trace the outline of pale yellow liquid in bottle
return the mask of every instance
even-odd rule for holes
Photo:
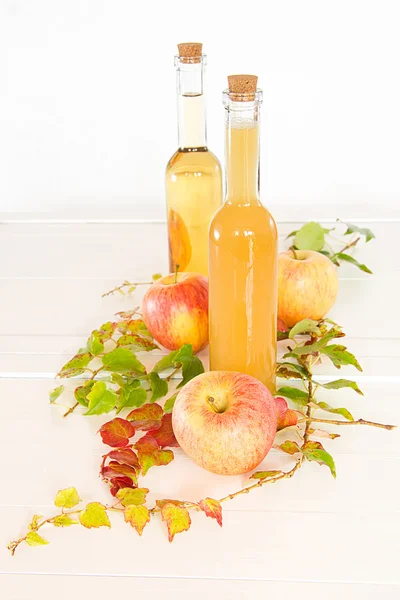
[[[177,151],[168,163],[166,173],[166,192],[169,242],[169,264],[170,272],[174,272],[177,264],[180,271],[195,272],[208,276],[208,233],[210,221],[217,210],[221,206],[222,192],[222,184],[221,169],[218,159],[206,148],[191,148]]]
[[[209,304],[210,308],[210,369],[215,370],[232,370],[252,375],[261,381],[274,393],[275,389],[277,309],[277,232],[274,219],[258,199],[258,123],[252,123],[247,126],[243,123],[236,127],[227,128],[227,173],[228,189],[227,200],[215,216],[210,226],[209,266],[210,272]]]

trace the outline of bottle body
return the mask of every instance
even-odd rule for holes
[[[171,157],[166,170],[166,191],[169,249],[169,267],[171,273],[175,271],[176,265],[179,265],[179,271],[196,272],[208,276],[208,232],[211,219],[221,205],[222,197],[222,180],[221,169],[219,161],[206,147],[192,149],[180,149]]]
[[[261,101],[261,93],[257,92],[252,101],[233,102],[228,94],[224,100],[227,111],[226,134],[226,178],[227,196],[224,204],[211,221],[209,235],[209,312],[210,334],[210,369],[215,370],[231,370],[245,373],[260,379],[274,394],[275,388],[277,321],[277,232],[274,219],[259,200],[259,105]]]
[[[207,148],[205,100],[204,91],[204,74],[206,58],[201,52],[201,44],[179,44],[180,55],[174,59],[177,69],[178,131],[179,147],[168,163],[166,170],[166,193],[169,251],[169,267],[171,273],[176,271],[197,272],[208,277],[208,232],[210,221],[222,202],[222,180],[220,161]]]

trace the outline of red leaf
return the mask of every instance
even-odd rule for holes
[[[150,468],[154,466],[161,466],[169,464],[173,460],[174,456],[173,452],[169,450],[160,449],[156,440],[147,434],[140,439],[138,441],[135,445],[135,449],[137,450],[139,462],[141,466],[143,475],[145,475]]]
[[[117,492],[121,489],[126,488],[134,488],[136,487],[132,480],[128,477],[115,477],[109,480],[111,485],[110,491],[113,496],[116,496]]]
[[[188,511],[185,507],[177,506],[171,503],[166,503],[161,510],[162,520],[167,523],[168,534],[168,538],[170,542],[172,542],[176,534],[181,532],[186,531],[190,528],[191,523],[191,519]]]
[[[162,419],[161,423],[161,427],[156,430],[148,431],[150,432],[143,437],[150,436],[156,440],[160,447],[180,447],[175,437],[172,427],[172,414],[165,414]]]
[[[275,397],[274,400],[278,410],[278,414],[277,431],[290,426],[297,425],[298,420],[298,416],[296,412],[288,408],[288,405],[285,399],[281,397]]]
[[[123,476],[128,477],[132,480],[136,488],[137,480],[137,473],[135,469],[125,464],[121,464],[115,461],[111,461],[108,465],[104,466],[101,470],[101,476],[106,479],[112,479],[119,476]]]
[[[207,516],[215,519],[222,528],[222,508],[220,502],[214,499],[210,498],[206,498],[200,501],[199,503],[200,509],[204,511]]]
[[[149,430],[153,431],[161,427],[161,421],[163,414],[163,409],[159,404],[155,403],[150,404],[148,403],[141,407],[133,410],[128,414],[126,418],[130,421],[132,421],[136,429]]]
[[[128,448],[120,448],[122,449],[112,450],[107,456],[111,459],[115,460],[118,462],[132,467],[137,470],[140,470],[140,467],[136,453],[132,449]]]
[[[129,421],[117,417],[102,425],[100,432],[103,442],[104,443],[112,447],[119,447],[128,445],[130,437],[134,436],[135,432],[135,429]]]

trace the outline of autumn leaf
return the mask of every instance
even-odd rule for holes
[[[312,319],[303,319],[291,328],[289,335],[289,339],[294,339],[296,335],[307,334],[313,333],[320,337],[320,331],[318,326],[319,322]]]
[[[42,515],[35,514],[32,518],[31,522],[29,523],[28,528],[30,530],[35,531],[38,529],[38,525],[40,520],[42,517]]]
[[[162,423],[163,411],[162,407],[156,403],[151,404],[147,404],[139,408],[132,411],[128,414],[126,418],[133,423],[135,429],[148,430],[154,430],[160,428]]]
[[[341,435],[339,434],[327,432],[326,430],[309,428],[308,431],[309,435],[314,435],[320,437],[326,438],[335,439]]]
[[[157,372],[152,371],[149,375],[149,380],[152,392],[152,396],[151,397],[150,402],[154,402],[160,398],[164,397],[168,392],[168,384],[165,380],[160,378]]]
[[[208,497],[198,503],[202,511],[204,511],[207,516],[215,519],[222,528],[222,507],[219,501]]]
[[[293,387],[285,386],[278,389],[276,393],[278,396],[280,395],[290,399],[295,403],[301,406],[306,406],[308,402],[309,398],[308,393]]]
[[[155,439],[159,446],[163,448],[166,447],[179,447],[179,445],[174,434],[172,427],[172,414],[164,414],[163,418],[162,416],[161,426],[155,430],[151,430],[147,435]]]
[[[281,362],[277,364],[277,369],[276,373],[277,377],[285,378],[289,379],[294,378],[301,379],[305,379],[309,380],[310,376],[306,369],[300,365],[294,363],[288,362]]]
[[[115,450],[110,451],[107,456],[111,459],[118,462],[118,463],[128,465],[136,470],[140,470],[140,467],[137,456],[134,451],[130,448],[120,448]]]
[[[123,488],[117,492],[116,496],[120,501],[124,507],[131,505],[140,505],[146,503],[146,496],[150,490],[146,488],[137,488],[133,489],[129,488]]]
[[[137,334],[142,335],[148,337],[152,337],[142,319],[129,319],[129,313],[128,312],[124,313],[115,313],[120,316],[125,315],[128,320],[123,321],[118,324],[118,331],[124,335]],[[133,311],[132,317],[137,310]]]
[[[89,401],[88,408],[89,408],[85,415],[98,415],[110,412],[115,407],[117,400],[117,394],[113,390],[107,389],[106,383],[102,381],[97,381],[87,396]]]
[[[65,527],[80,523],[76,520],[72,519],[67,515],[63,514],[59,515],[54,518],[53,523],[56,527]]]
[[[95,384],[95,381],[91,380],[89,380],[85,382],[83,386],[80,386],[75,389],[74,394],[75,398],[79,404],[80,404],[85,407],[88,407],[89,402],[87,398],[88,395],[92,389]]]
[[[113,447],[122,447],[128,445],[129,441],[129,438],[133,437],[135,433],[135,429],[129,421],[117,417],[107,422],[102,425],[99,431],[102,438],[103,443]]]
[[[101,503],[97,502],[92,502],[87,505],[86,509],[81,512],[79,516],[80,523],[87,528],[96,528],[104,526],[111,527],[111,524],[105,508]]]
[[[293,355],[302,355],[314,353],[319,352],[333,339],[346,336],[339,328],[332,327],[326,334],[315,342],[311,344],[306,344],[294,347],[289,354]],[[284,359],[286,356],[284,354]]]
[[[160,500],[156,500],[156,506],[161,509],[166,505],[168,504],[172,504],[176,506],[184,506],[185,502],[183,501],[171,499],[158,499]]]
[[[150,523],[150,515],[148,510],[146,506],[141,505],[137,506],[132,504],[126,507],[124,511],[124,516],[125,522],[130,523],[131,525],[138,533],[141,536],[144,528],[149,521]]]
[[[125,385],[119,390],[117,406],[117,411],[118,413],[125,408],[139,407],[143,405],[147,400],[147,393],[145,389],[140,385],[140,380],[135,379],[130,385]]]
[[[358,394],[363,395],[363,393],[358,386],[356,382],[350,380],[344,379],[339,379],[331,382],[329,382],[325,384],[319,384],[320,386],[325,388],[326,389],[333,389],[350,388],[356,391]]]
[[[102,343],[111,339],[115,332],[117,327],[117,323],[115,322],[107,322],[102,325],[99,329],[94,331],[92,334],[97,335],[97,336]]]
[[[262,471],[254,473],[251,475],[250,479],[257,479],[261,480],[270,478],[274,478],[276,476],[281,475],[284,473],[282,471],[274,470],[270,471]]]
[[[75,487],[70,487],[57,492],[54,502],[55,506],[62,508],[72,508],[76,506],[81,500]]]
[[[105,479],[111,480],[119,476],[128,477],[134,484],[133,488],[137,486],[137,471],[135,468],[123,463],[120,463],[116,461],[110,461],[108,464],[101,468],[101,476]],[[126,487],[132,487],[131,485]]]
[[[50,403],[54,403],[60,397],[64,390],[64,385],[61,385],[61,386],[54,388],[49,394]]]
[[[58,374],[58,376],[64,378],[68,378],[74,376],[80,372],[79,374],[83,373],[87,365],[91,362],[92,358],[91,354],[88,352],[83,352],[76,355],[69,361],[64,365]]]
[[[297,443],[287,440],[282,444],[278,446],[280,449],[287,453],[292,455],[296,453],[301,452],[301,450],[297,444]]]
[[[321,465],[325,465],[328,466],[334,478],[336,478],[336,470],[334,461],[332,457],[329,453],[325,451],[321,443],[314,441],[307,441],[303,446],[301,450],[307,460],[316,462]]]
[[[190,516],[188,510],[181,506],[177,506],[171,503],[167,503],[162,507],[161,512],[162,520],[167,523],[168,534],[168,538],[170,542],[172,542],[176,534],[186,531],[190,528],[191,522]]]
[[[36,532],[35,531],[31,531],[27,534],[25,542],[30,546],[35,546],[46,545],[50,543]]]
[[[114,496],[116,496],[117,492],[121,489],[129,487],[133,488],[137,485],[132,481],[132,479],[128,477],[118,477],[111,478],[109,481],[111,487],[110,488],[110,493]]]
[[[104,350],[104,345],[100,340],[99,334],[97,332],[93,332],[87,342],[87,349],[90,353],[93,356],[97,356],[103,352]]]
[[[345,408],[334,408],[324,402],[318,402],[317,405],[320,409],[324,410],[324,411],[336,414],[339,414],[349,421],[354,421],[354,419],[350,412]]]
[[[118,347],[127,347],[131,350],[135,352],[144,351],[148,352],[159,348],[151,339],[135,334],[125,334],[119,338],[118,343]]]
[[[144,366],[130,350],[126,348],[120,348],[118,347],[102,357],[102,361],[107,370],[116,372],[129,374],[144,375],[146,371]]]
[[[332,344],[327,346],[321,350],[321,353],[327,356],[337,368],[346,365],[352,365],[356,367],[360,372],[362,369],[354,355],[347,351],[347,349],[344,345]]]
[[[166,450],[160,449],[158,444],[155,439],[145,434],[135,445],[135,449],[137,450],[139,462],[141,466],[143,475],[145,475],[152,466],[161,466],[169,464],[173,460],[174,456],[173,452],[170,450]]]

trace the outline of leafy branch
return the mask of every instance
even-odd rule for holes
[[[291,248],[296,257],[296,250],[313,250],[321,253],[328,257],[336,266],[340,266],[341,261],[347,262],[354,265],[364,272],[371,274],[372,272],[365,264],[361,264],[352,256],[345,251],[354,249],[363,238],[366,243],[375,238],[374,232],[367,228],[361,228],[353,224],[344,224],[337,218],[337,225],[331,228],[324,228],[319,223],[313,222],[307,223],[298,230],[293,231],[288,235],[286,239],[294,238]],[[337,230],[339,224],[346,225],[346,229],[341,236]],[[333,249],[332,244],[342,244],[341,250],[336,251]],[[346,240],[347,236],[351,236],[349,241]]]
[[[110,513],[115,512],[123,514],[124,520],[141,536],[146,525],[158,514],[166,525],[169,541],[173,540],[175,535],[189,529],[191,525],[190,511],[201,511],[222,526],[222,507],[223,503],[267,484],[290,478],[308,461],[328,467],[333,477],[336,477],[336,466],[333,458],[325,449],[320,441],[311,438],[338,438],[339,434],[311,427],[315,423],[323,423],[333,426],[363,425],[392,430],[395,426],[359,419],[355,420],[345,407],[333,407],[317,399],[318,388],[333,389],[349,388],[362,396],[362,392],[355,382],[347,379],[339,379],[323,384],[313,381],[313,367],[324,360],[330,360],[337,369],[347,364],[361,370],[358,360],[341,344],[337,344],[333,341],[345,336],[340,326],[329,320],[314,321],[306,318],[287,332],[288,350],[276,367],[278,378],[298,381],[304,388],[284,385],[278,389],[277,397],[284,402],[283,396],[297,408],[286,411],[300,416],[295,421],[289,420],[290,429],[295,430],[301,442],[297,443],[289,439],[275,447],[293,459],[295,464],[285,471],[281,470],[257,471],[249,479],[257,481],[219,499],[207,497],[195,502],[170,499],[158,499],[153,506],[147,506],[146,499],[149,489],[139,485],[139,477],[144,477],[150,468],[168,465],[175,457],[172,449],[178,446],[172,427],[172,420],[167,401],[163,407],[157,402],[149,402],[132,410],[124,419],[116,417],[102,426],[99,431],[103,442],[112,448],[101,458],[100,477],[108,485],[115,502],[109,506],[94,501],[77,509],[80,499],[76,488],[68,488],[57,493],[55,504],[62,512],[47,518],[34,515],[25,535],[11,542],[8,547],[13,555],[23,541],[32,546],[48,544],[48,540],[39,535],[38,530],[47,525],[63,527],[79,524],[87,528],[111,527]],[[157,373],[183,359],[190,362],[194,359],[187,346],[159,360],[152,372]],[[315,410],[341,415],[342,420],[316,417]],[[186,380],[191,373],[190,368],[186,373]],[[185,373],[180,385],[184,385]]]

